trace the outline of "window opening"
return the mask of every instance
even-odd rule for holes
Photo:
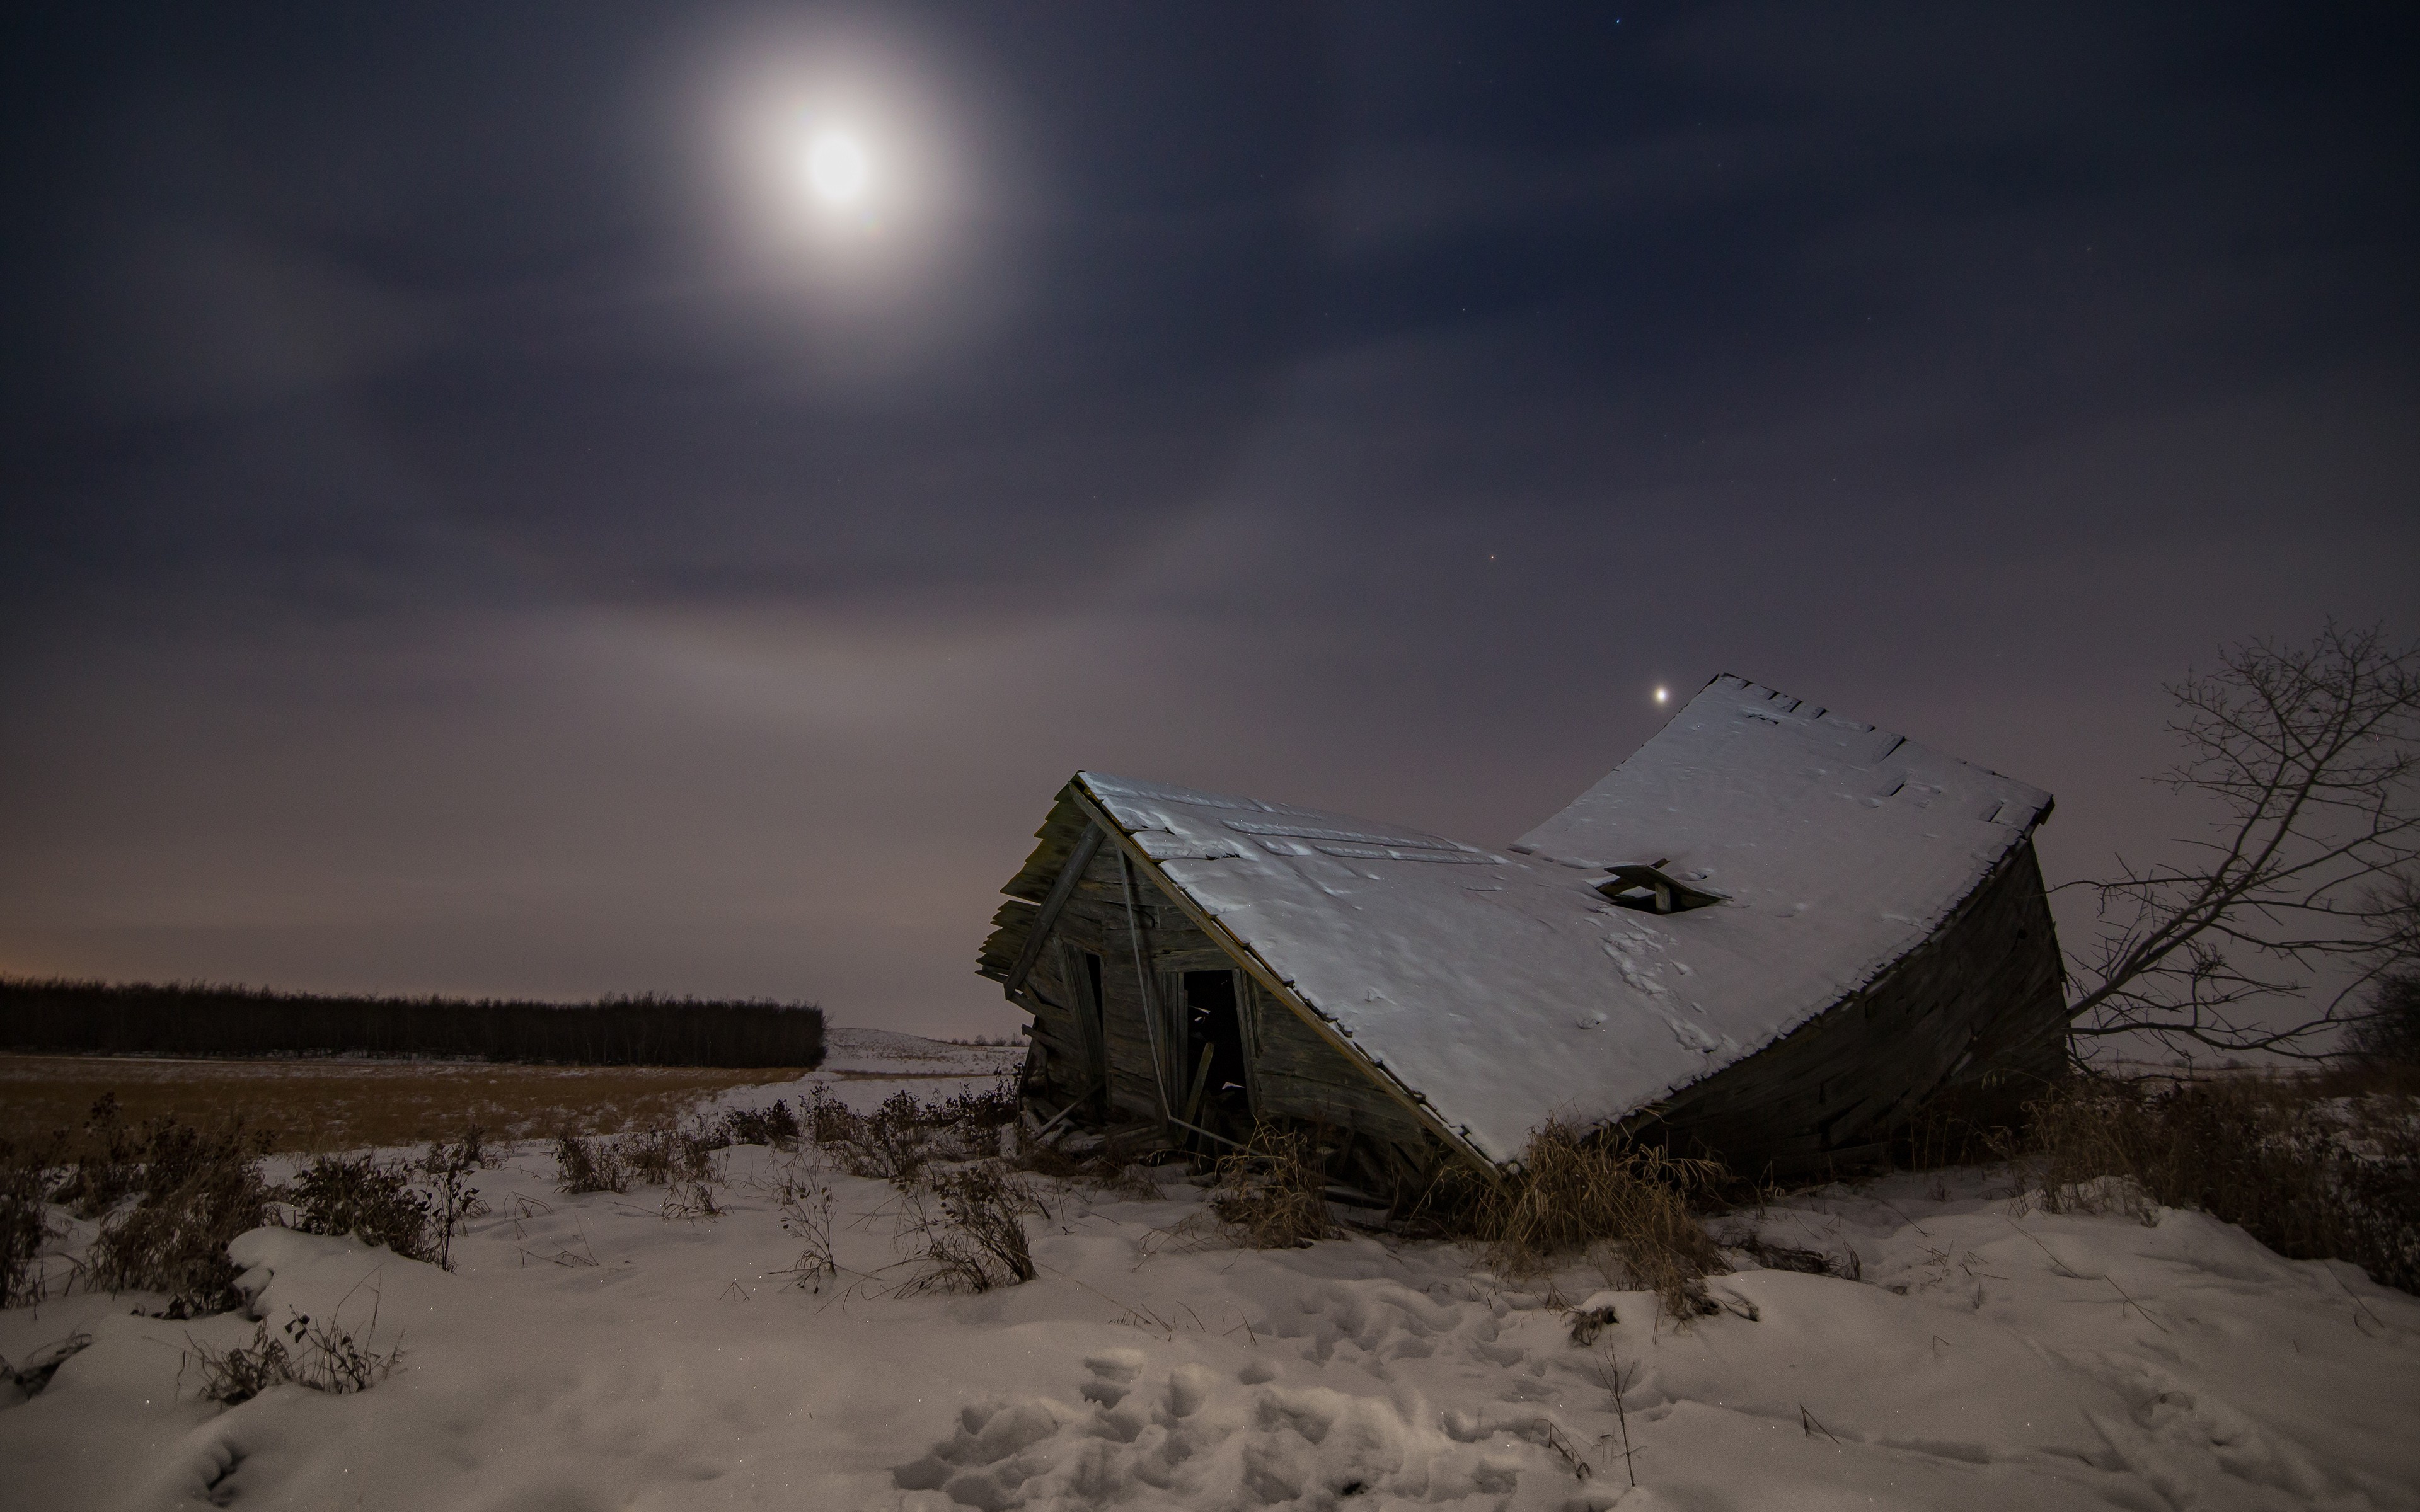
[[[1707,906],[1725,901],[1722,895],[1700,889],[1676,879],[1660,870],[1668,863],[1668,856],[1651,865],[1622,865],[1606,868],[1612,878],[1594,885],[1594,890],[1620,906],[1663,915]]]

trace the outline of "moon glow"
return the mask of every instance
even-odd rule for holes
[[[828,202],[840,206],[853,202],[864,194],[871,176],[870,164],[863,149],[854,138],[841,133],[828,133],[817,136],[810,145],[806,156],[807,177],[814,191]]]

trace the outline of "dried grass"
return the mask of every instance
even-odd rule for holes
[[[694,1222],[721,1217],[722,1211],[716,1200],[714,1181],[701,1179],[676,1178],[667,1183],[666,1194],[659,1211],[666,1220]]]
[[[197,1377],[196,1396],[227,1406],[238,1405],[277,1385],[291,1383],[331,1395],[346,1395],[366,1390],[390,1374],[402,1356],[399,1344],[380,1354],[335,1323],[315,1324],[310,1318],[297,1313],[282,1328],[283,1338],[271,1335],[266,1322],[259,1325],[251,1343],[221,1350],[190,1340],[179,1371],[179,1383],[189,1369]]]
[[[93,1336],[87,1330],[78,1329],[39,1347],[14,1364],[0,1356],[0,1408],[36,1395],[46,1388],[62,1364],[92,1344]],[[17,1395],[12,1398],[7,1393],[12,1387]]]
[[[1493,1183],[1457,1178],[1437,1194],[1432,1207],[1448,1233],[1477,1244],[1486,1263],[1512,1277],[1541,1275],[1575,1259],[1592,1258],[1606,1267],[1608,1278],[1657,1292],[1669,1311],[1685,1318],[1712,1312],[1702,1281],[1729,1269],[1692,1204],[1710,1197],[1726,1180],[1722,1169],[1712,1162],[1671,1157],[1654,1149],[1592,1136],[1563,1121],[1550,1120],[1532,1135],[1516,1170]]]
[[[1335,1235],[1338,1230],[1326,1201],[1327,1178],[1309,1134],[1264,1121],[1256,1127],[1247,1146],[1218,1159],[1204,1208],[1223,1238],[1236,1246],[1259,1249],[1302,1248]]]
[[[805,1128],[816,1155],[797,1161],[775,1179],[785,1227],[804,1242],[794,1274],[801,1285],[816,1290],[839,1271],[832,1244],[831,1194],[819,1180],[821,1157],[853,1176],[888,1180],[900,1192],[899,1234],[912,1270],[898,1290],[979,1292],[1032,1279],[1036,1273],[1023,1225],[1025,1215],[1045,1211],[1032,1187],[999,1153],[1005,1142],[999,1131],[1016,1122],[1021,1110],[1013,1088],[1005,1084],[924,1104],[903,1088],[869,1114],[857,1114],[818,1088],[806,1108]]]
[[[1068,1152],[1053,1138],[1036,1138],[1030,1120],[1012,1125],[1013,1135],[1001,1141],[1001,1158],[1010,1168],[1052,1181],[1145,1201],[1159,1199],[1164,1195],[1150,1167],[1121,1156],[1106,1146],[1081,1155]]]

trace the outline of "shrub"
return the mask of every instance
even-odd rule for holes
[[[795,1284],[813,1292],[819,1292],[826,1281],[838,1275],[833,1235],[833,1197],[828,1186],[804,1184],[794,1178],[786,1180],[782,1189],[781,1226],[803,1242],[799,1262],[787,1273],[795,1277]]]
[[[733,1109],[724,1116],[723,1127],[729,1143],[783,1148],[793,1146],[801,1135],[801,1124],[784,1100],[778,1100],[768,1107],[758,1109]]]
[[[1042,1211],[1031,1189],[995,1162],[988,1161],[941,1173],[927,1183],[906,1187],[905,1229],[914,1237],[918,1268],[902,1291],[950,1290],[978,1292],[1032,1280],[1037,1273],[1030,1252],[1022,1216]]]
[[[143,1136],[125,1125],[116,1093],[106,1093],[93,1104],[79,1134],[65,1157],[66,1176],[52,1195],[52,1200],[69,1207],[79,1218],[97,1219],[140,1187],[145,1157]]]
[[[48,1211],[45,1170],[38,1157],[23,1156],[5,1140],[0,1140],[0,1308],[40,1301],[43,1291],[39,1263],[41,1245],[57,1233]]]
[[[204,1132],[166,1119],[147,1121],[140,1141],[140,1203],[106,1222],[90,1253],[89,1284],[98,1289],[166,1291],[173,1317],[225,1310],[236,1305],[235,1268],[225,1250],[239,1234],[266,1223],[271,1193],[258,1170],[267,1141],[235,1119]]]
[[[449,1144],[442,1141],[433,1141],[420,1165],[430,1175],[441,1176],[448,1172],[466,1173],[473,1169],[489,1168],[501,1164],[506,1152],[488,1144],[484,1127],[473,1121],[466,1127],[462,1139]]]
[[[503,1156],[485,1146],[481,1128],[473,1122],[459,1143],[432,1142],[419,1167],[427,1179],[427,1196],[436,1263],[451,1272],[451,1239],[466,1229],[469,1219],[490,1211],[466,1178],[472,1170],[500,1163]]]
[[[700,1183],[715,1180],[716,1173],[710,1152],[718,1147],[704,1133],[657,1130],[624,1135],[617,1143],[619,1158],[633,1179],[644,1185],[669,1185],[676,1182]]]
[[[805,1108],[807,1135],[816,1145],[835,1148],[854,1132],[860,1117],[832,1096],[827,1087],[818,1084],[813,1089]]]
[[[357,1237],[365,1243],[384,1245],[404,1258],[434,1262],[441,1257],[441,1224],[433,1217],[431,1197],[414,1189],[409,1168],[381,1165],[367,1155],[351,1158],[319,1156],[292,1185],[288,1198],[295,1211],[293,1227],[313,1234]]]
[[[631,1175],[618,1149],[609,1140],[566,1134],[557,1137],[556,1151],[560,1171],[559,1190],[567,1195],[605,1192],[627,1192]]]
[[[2288,1258],[2339,1258],[2357,1264],[2381,1284],[2420,1291],[2420,1101],[2407,1091],[2371,1091],[2338,1097],[2322,1078],[2239,1076],[2166,1088],[2137,1081],[2090,1075],[2029,1104],[2029,1128],[2010,1151],[2017,1171],[2047,1211],[2148,1210],[2151,1204],[2197,1209],[2241,1227]]]
[[[993,1130],[1019,1120],[1024,1107],[1012,1078],[997,1078],[991,1088],[979,1092],[962,1092],[930,1106],[924,1117],[936,1126]]]
[[[931,1156],[929,1135],[939,1121],[934,1110],[918,1103],[910,1093],[900,1089],[869,1115],[856,1115],[818,1089],[810,1111],[816,1142],[830,1150],[842,1168],[853,1175],[886,1180],[902,1185],[917,1180]]]
[[[1533,1134],[1515,1171],[1492,1182],[1458,1178],[1438,1195],[1447,1232],[1479,1244],[1487,1262],[1512,1275],[1540,1274],[1566,1259],[1595,1253],[1615,1263],[1632,1284],[1657,1292],[1668,1309],[1684,1318],[1710,1312],[1702,1279],[1726,1270],[1719,1249],[1692,1208],[1693,1199],[1709,1196],[1724,1180],[1721,1168],[1711,1162],[1678,1158],[1608,1135],[1591,1137],[1561,1120],[1550,1120]]]

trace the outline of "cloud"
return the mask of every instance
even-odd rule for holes
[[[294,396],[352,388],[434,348],[452,333],[441,304],[393,288],[332,258],[225,225],[153,222],[113,238],[86,268],[70,301],[60,312],[59,347],[71,355],[72,381],[90,404],[107,410],[174,414],[249,409]]]
[[[2391,46],[2206,19],[2182,37],[2095,11],[1823,13],[1724,5],[1661,18],[1205,12],[1199,18],[865,11],[843,19],[970,190],[880,301],[755,242],[718,156],[736,55],[780,74],[820,33],[725,16],[484,12],[460,27],[320,18],[260,38],[164,20],[151,53],[61,41],[48,91],[20,92],[29,238],[8,251],[6,427],[13,509],[0,518],[0,776],[44,799],[2,835],[6,960],[82,969],[470,990],[775,992],[933,1026],[997,1028],[966,959],[1056,782],[1087,764],[1502,839],[1590,782],[1652,727],[1644,689],[1731,669],[1805,692],[2058,790],[2053,863],[2081,867],[2148,825],[2162,679],[2236,635],[2408,610],[2414,311]]]

